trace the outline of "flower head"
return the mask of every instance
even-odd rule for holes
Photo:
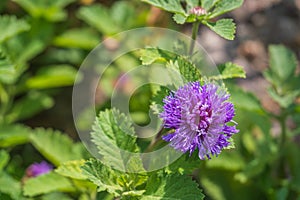
[[[34,177],[50,172],[53,168],[53,166],[44,161],[43,161],[39,163],[34,163],[29,166],[26,171],[27,178],[28,177]]]
[[[203,15],[207,14],[207,11],[203,8],[199,6],[197,6],[195,7],[190,10],[190,14],[195,14],[197,16]]]
[[[234,107],[232,103],[228,101],[230,95],[215,84],[211,83],[208,83],[201,86],[199,82],[192,82],[178,89],[177,91],[173,92],[163,100],[164,104],[164,111],[159,115],[164,121],[164,127],[167,128],[174,129],[174,132],[163,136],[164,141],[170,142],[171,146],[180,151],[193,153],[198,148],[199,152],[198,153],[200,159],[210,158],[210,155],[218,155],[222,150],[230,145],[229,138],[238,131],[235,126],[230,126],[226,124],[229,122],[233,122],[232,120],[234,116]]]

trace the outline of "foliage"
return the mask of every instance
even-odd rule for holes
[[[279,105],[279,110],[276,114],[265,109],[255,95],[240,88],[235,82],[234,78],[247,78],[243,67],[231,62],[217,65],[215,74],[207,74],[204,68],[201,53],[194,50],[194,43],[186,44],[182,41],[174,41],[174,53],[155,46],[149,46],[129,53],[113,62],[113,71],[108,71],[109,77],[102,89],[107,91],[99,98],[104,102],[96,109],[100,111],[94,122],[90,135],[97,158],[92,158],[81,142],[72,139],[65,131],[39,127],[34,122],[48,114],[44,111],[60,103],[57,97],[65,98],[63,91],[70,91],[76,77],[82,78],[77,69],[88,53],[103,39],[122,31],[147,25],[152,10],[139,1],[123,1],[109,2],[105,5],[97,2],[66,0],[9,0],[0,2],[0,175],[0,199],[67,199],[111,199],[202,199],[206,198],[219,200],[232,199],[300,199],[300,160],[297,153],[300,149],[298,142],[300,117],[299,96],[300,75],[297,71],[298,64],[296,53],[282,45],[269,45],[269,66],[262,75],[270,85],[268,90],[269,96]],[[172,93],[171,88],[177,89],[187,83],[197,81],[201,83],[224,81],[222,85],[229,93],[237,114],[232,123],[236,123],[240,133],[234,136],[230,146],[217,157],[205,161],[199,160],[197,153],[181,155],[175,162],[155,171],[147,171],[149,166],[143,155],[168,145],[161,139],[162,135],[170,133],[171,129],[159,129],[156,135],[148,139],[139,138],[130,116],[126,115],[115,108],[109,108],[106,95],[111,92],[109,86],[117,70],[123,71],[131,65],[142,65],[150,68],[154,64],[160,64],[168,71],[170,87],[153,85],[141,89],[141,94],[136,95],[130,103],[134,111],[131,117],[140,120],[141,124],[147,124],[148,108],[145,102],[149,102],[152,111],[159,116],[163,109],[163,99]],[[233,19],[220,16],[240,7],[244,0],[142,0],[144,2],[173,14],[173,20],[179,24],[191,23],[193,27],[192,39],[196,41],[199,25],[204,25],[225,39],[234,40],[236,28]],[[46,159],[55,169],[33,178],[28,171],[30,164]],[[47,122],[42,122],[43,127],[55,126]],[[274,124],[277,124],[279,133],[274,134]],[[59,120],[66,121],[62,116],[54,116]],[[124,84],[124,88],[131,86]]]

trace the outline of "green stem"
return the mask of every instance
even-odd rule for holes
[[[286,141],[287,136],[286,125],[286,118],[284,115],[280,120],[281,132],[280,144],[280,148],[281,150],[284,146]]]
[[[194,48],[198,33],[200,22],[198,21],[194,23],[193,22],[192,33],[192,40],[190,45],[189,54],[190,55],[192,55]]]

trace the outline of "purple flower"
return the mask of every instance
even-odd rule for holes
[[[43,161],[39,163],[34,163],[29,166],[26,171],[27,178],[28,177],[34,177],[50,172],[53,168],[53,166],[44,161]]]
[[[215,84],[211,83],[208,83],[201,86],[199,82],[192,82],[178,89],[177,91],[173,92],[163,100],[164,104],[164,111],[159,115],[164,121],[164,127],[167,128],[174,129],[174,132],[163,136],[163,140],[170,142],[170,146],[183,152],[189,151],[191,155],[198,147],[198,155],[200,159],[210,158],[210,155],[218,155],[222,150],[230,145],[230,139],[232,135],[238,132],[235,125],[231,126],[227,125],[228,121],[237,124],[232,120],[234,116],[234,107],[232,103],[228,101],[229,95]]]

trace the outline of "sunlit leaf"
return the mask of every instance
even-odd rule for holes
[[[76,0],[53,0],[49,1],[41,0],[13,0],[17,3],[22,7],[32,16],[36,18],[43,17],[48,20],[51,21],[60,21],[66,18],[67,16],[66,12],[62,9],[66,6],[71,3],[75,1]]]
[[[34,131],[30,136],[30,140],[34,146],[34,147],[38,149],[41,154],[50,161],[57,166],[67,161],[74,160],[82,159],[83,157],[83,151],[79,145],[72,142],[70,138],[58,131],[55,131],[50,129],[46,129],[38,128],[39,129],[34,129]]]
[[[68,161],[59,166],[55,171],[57,173],[63,176],[70,177],[70,178],[83,180],[87,178],[87,177],[83,175],[81,167],[84,165],[85,161],[86,160],[77,160],[73,161]]]
[[[26,31],[30,29],[30,25],[24,20],[22,19],[18,19],[14,16],[13,15],[9,16],[7,15],[4,15],[0,16],[0,31],[1,29],[0,36],[0,43],[16,35],[21,32]]]
[[[107,191],[112,194],[116,197],[121,196],[139,196],[145,191],[136,189],[136,187],[144,183],[147,177],[143,175],[132,173],[134,174],[122,173],[112,169],[102,164],[99,160],[92,159],[88,161],[82,166],[83,174],[91,181],[99,187],[98,191]]]
[[[236,26],[232,19],[221,19],[215,22],[208,22],[204,24],[208,26],[208,27],[222,37],[229,40],[233,40],[235,36]]]
[[[91,49],[95,48],[100,42],[100,39],[98,35],[90,29],[85,29],[82,28],[78,29],[72,29],[67,31],[60,35],[55,38],[54,39],[53,44],[60,47],[74,48]]]
[[[185,12],[185,11],[182,7],[180,2],[182,2],[179,0],[141,0],[144,2],[149,3],[149,4],[160,8],[167,11],[174,13],[180,13],[184,14]]]
[[[198,186],[190,177],[183,175],[169,175],[162,177],[156,176],[158,175],[153,174],[149,179],[146,186],[146,191],[143,195],[141,199],[144,200],[156,200],[161,199],[161,200],[165,199],[180,200],[199,200],[204,199],[204,196]]]
[[[24,188],[23,186],[24,195],[29,196],[34,196],[51,192],[55,191],[59,191],[70,192],[74,191],[75,189],[70,181],[66,178],[57,174],[58,173],[52,172],[48,172],[50,173],[45,174],[32,178],[30,178],[24,182]]]
[[[243,0],[220,0],[215,4],[215,8],[212,12],[212,13],[211,17],[215,17],[223,14],[235,9],[239,7],[243,4]]]
[[[0,127],[0,147],[8,147],[26,143],[29,141],[29,136],[32,130],[26,126],[20,125],[14,124],[16,125],[5,125]]]
[[[73,85],[74,82],[77,74],[77,70],[73,67],[69,65],[56,65],[52,66],[41,67],[36,76],[30,77],[32,78],[27,79],[26,85],[28,88],[41,89],[59,87],[68,86]]]

